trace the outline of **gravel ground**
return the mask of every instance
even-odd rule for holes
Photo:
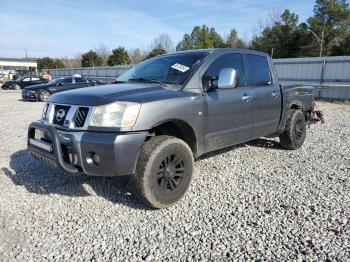
[[[307,260],[350,261],[350,109],[350,105],[317,102],[319,108],[323,110],[327,123],[308,128],[306,143],[299,151],[284,151],[274,139],[261,139],[202,157],[195,165],[195,174],[190,190],[180,203],[167,210],[150,210],[141,204],[131,195],[128,177],[102,178],[66,175],[35,160],[26,153],[26,134],[28,124],[40,116],[43,103],[18,101],[19,92],[0,90],[0,144],[0,261],[107,261],[170,261],[279,260],[298,261]]]

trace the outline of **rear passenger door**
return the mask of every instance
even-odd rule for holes
[[[281,96],[278,81],[274,81],[268,60],[266,56],[253,54],[245,54],[246,60],[249,70],[248,86],[252,91],[253,95],[252,100],[252,113],[253,135],[255,138],[268,135],[274,133],[279,123],[281,114],[282,106]]]
[[[236,144],[246,141],[250,139],[252,129],[251,116],[251,90],[246,87],[245,73],[241,55],[237,53],[228,53],[220,56],[214,60],[207,70],[203,77],[203,86],[209,85],[213,88],[205,94],[206,98],[206,117],[204,123],[204,132],[206,144],[204,150],[210,151]],[[217,79],[222,68],[232,68],[236,70],[238,84],[236,87],[227,89],[217,89]]]

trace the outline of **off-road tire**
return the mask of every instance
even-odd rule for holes
[[[131,183],[136,197],[149,206],[155,208],[166,208],[174,204],[182,198],[188,189],[192,179],[193,165],[193,155],[191,149],[184,141],[171,136],[156,136],[145,142],[141,150],[139,155],[135,174],[131,175]]]
[[[303,144],[305,140],[306,134],[306,126],[305,117],[302,111],[294,109],[291,109],[287,120],[284,132],[279,136],[281,145],[285,148],[290,150],[294,150],[300,148]]]
[[[50,95],[50,93],[48,91],[44,90],[40,91],[40,92],[38,96],[38,100],[44,102],[46,102],[48,99]]]

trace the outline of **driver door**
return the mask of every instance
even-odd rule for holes
[[[22,79],[20,83],[20,86],[22,89],[30,85],[31,81],[31,78],[29,77],[25,77],[27,78]]]
[[[59,84],[59,87],[57,88],[57,92],[59,92],[73,89],[74,87],[75,82],[73,77],[66,77],[68,78],[64,78]]]
[[[236,53],[223,54],[215,60],[209,67],[203,78],[203,85],[212,85],[211,90],[206,93],[206,119],[204,122],[204,131],[206,146],[205,144],[206,151],[210,151],[244,142],[250,139],[252,131],[252,114],[251,101],[252,95],[251,91],[246,85],[244,68],[241,55]],[[222,68],[232,68],[236,70],[237,74],[237,87],[226,89],[221,89],[217,88],[217,79]]]

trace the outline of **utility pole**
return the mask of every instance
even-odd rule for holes
[[[326,19],[324,19],[323,28],[323,30],[321,34],[321,44],[320,53],[320,57],[322,57],[323,48],[324,40],[325,25]]]
[[[320,45],[320,55],[318,56],[322,57],[323,52],[324,38],[325,26],[326,20],[324,19],[323,25],[323,29],[321,33],[321,37],[318,36],[315,32],[310,29],[307,30],[312,33]]]

